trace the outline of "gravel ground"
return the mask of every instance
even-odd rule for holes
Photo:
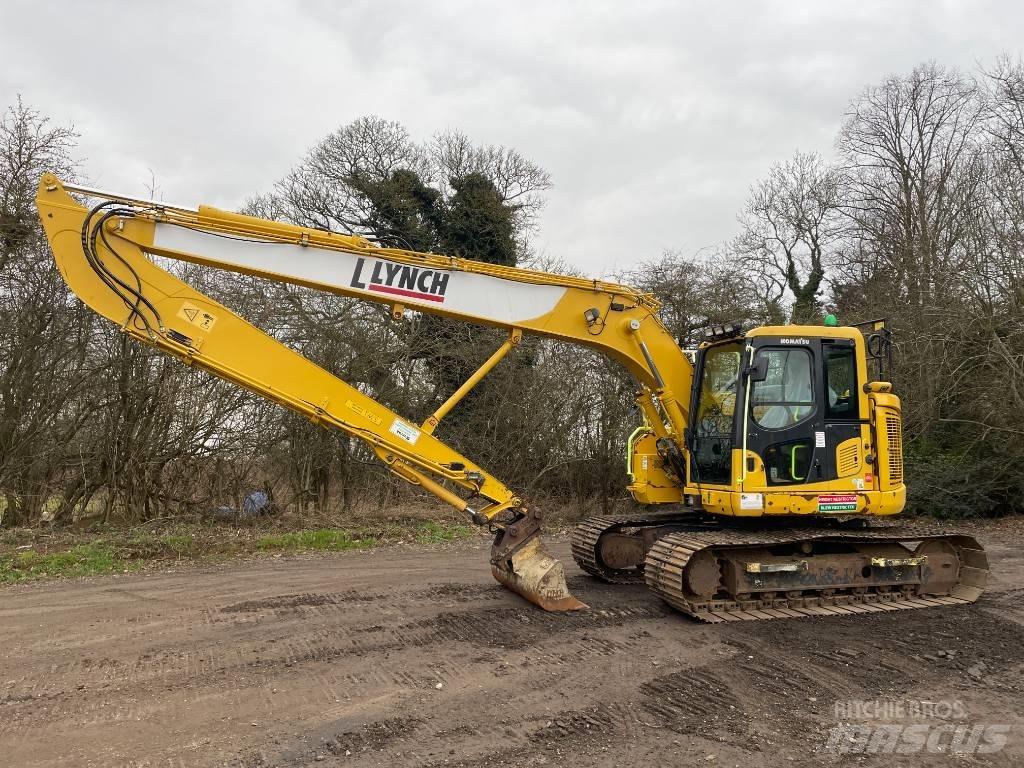
[[[491,581],[484,541],[300,557],[283,557],[0,589],[0,765],[19,766],[344,766],[637,765],[795,766],[830,765],[1019,765],[1024,763],[1024,634],[1024,556],[1020,554],[1021,521],[969,526],[989,548],[994,577],[989,592],[974,606],[819,619],[704,625],[674,613],[642,588],[605,586],[581,574],[572,563],[564,537],[551,548],[566,561],[571,588],[592,610],[573,614],[543,614]],[[982,749],[898,753],[909,748],[901,727],[910,725],[935,738],[936,749],[974,733]],[[863,754],[868,725],[877,747],[895,732],[896,754]],[[854,753],[829,751],[829,738],[839,738]]]

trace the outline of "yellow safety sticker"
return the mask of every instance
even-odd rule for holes
[[[196,326],[205,331],[211,331],[218,318],[204,309],[190,302],[185,301],[178,312],[177,316]]]

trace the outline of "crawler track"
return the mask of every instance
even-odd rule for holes
[[[572,553],[580,568],[606,582],[620,584],[645,582],[653,592],[675,608],[706,622],[859,614],[970,603],[975,601],[985,589],[989,563],[981,545],[972,537],[931,527],[883,524],[871,528],[851,530],[833,526],[775,529],[732,528],[720,522],[677,511],[594,517],[579,523],[572,536]],[[800,588],[733,595],[721,583],[712,595],[696,595],[686,589],[686,574],[699,552],[705,560],[712,556],[719,564],[749,553],[754,548],[796,547],[806,542],[835,545],[858,545],[882,548],[900,543],[911,553],[910,544],[943,543],[955,552],[957,581],[937,594],[922,589],[921,585],[869,583],[850,589],[829,589],[801,583]],[[643,563],[632,569],[611,568],[601,560],[601,536],[620,533],[642,535],[643,529],[674,527],[652,545]]]
[[[672,512],[654,512],[615,516],[601,516],[588,518],[579,523],[572,533],[571,544],[573,557],[579,567],[590,574],[606,582],[619,584],[642,583],[644,579],[642,569],[628,571],[606,567],[600,560],[598,552],[600,537],[606,534],[630,528],[662,525],[693,520],[693,516]]]
[[[973,537],[929,529],[900,526],[846,533],[815,528],[770,532],[728,531],[671,533],[658,540],[647,555],[644,573],[645,582],[653,592],[675,608],[703,621],[716,622],[859,614],[973,603],[982,593],[988,577],[988,560],[980,544]],[[755,547],[795,545],[814,541],[845,544],[885,544],[895,542],[946,542],[954,547],[959,559],[958,580],[946,594],[921,594],[921,586],[889,590],[871,585],[858,590],[829,590],[801,589],[796,595],[773,593],[753,594],[744,599],[722,594],[720,589],[711,600],[687,592],[684,576],[699,553],[708,553],[717,559],[727,559]]]

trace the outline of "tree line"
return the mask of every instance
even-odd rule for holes
[[[684,347],[694,347],[708,323],[820,323],[827,310],[846,323],[885,317],[896,334],[894,381],[904,403],[906,468],[911,510],[950,516],[1024,511],[1024,250],[1024,65],[1005,57],[971,74],[928,63],[866,88],[851,100],[832,149],[794,152],[752,185],[733,238],[700,254],[658,254],[615,278],[653,292],[662,302],[665,321]],[[129,340],[70,296],[54,265],[34,211],[35,186],[44,169],[77,179],[76,133],[18,100],[0,121],[0,525],[91,520],[136,522],[161,516],[206,514],[217,507],[242,508],[246,493],[262,488],[280,509],[335,512],[406,504],[416,494],[386,473],[359,442],[318,426]],[[364,116],[326,136],[267,192],[247,200],[244,210],[255,215],[367,236],[384,245],[563,272],[574,270],[533,250],[537,220],[552,181],[544,169],[509,147],[478,145],[456,130],[418,142],[400,123]],[[443,422],[436,433],[530,498],[587,513],[606,510],[625,499],[625,439],[640,420],[632,403],[633,383],[617,365],[589,351],[550,340],[530,339],[519,345]],[[500,331],[412,313],[396,323],[385,307],[188,265],[176,266],[185,279],[327,369],[409,418],[423,420],[502,342]]]

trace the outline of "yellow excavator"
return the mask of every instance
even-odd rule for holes
[[[630,492],[644,512],[583,520],[572,535],[572,555],[582,570],[609,582],[645,581],[656,594],[681,611],[708,622],[854,614],[958,604],[976,600],[985,586],[989,567],[982,546],[971,536],[890,522],[905,507],[900,403],[885,375],[891,366],[889,332],[880,321],[860,327],[776,326],[747,330],[735,325],[712,327],[696,353],[685,353],[662,322],[653,296],[624,285],[378,246],[365,238],[254,218],[209,207],[183,207],[68,184],[47,173],[36,194],[39,215],[63,279],[80,299],[136,340],[366,442],[388,469],[492,530],[491,568],[496,580],[548,611],[586,609],[568,590],[563,566],[540,542],[542,514],[495,477],[433,435],[440,421],[527,333],[586,346],[619,362],[636,380],[636,402],[643,422],[629,439],[626,459]],[[507,338],[486,362],[425,421],[416,424],[326,371],[159,266],[152,257],[182,261],[385,304],[397,320],[410,311],[505,329]]]

